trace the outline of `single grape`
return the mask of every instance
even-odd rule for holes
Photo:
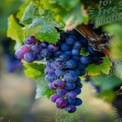
[[[27,62],[33,62],[35,59],[35,54],[32,53],[32,52],[28,52],[24,54],[24,60]]]
[[[73,55],[72,58],[73,60],[74,58],[74,60],[79,62],[80,60],[80,56]]]
[[[43,49],[47,47],[48,44],[45,42],[41,42],[40,44],[39,42],[39,47]]]
[[[75,60],[71,59],[66,62],[66,67],[70,69],[73,69],[77,67],[77,64]]]
[[[69,113],[74,113],[76,110],[76,106],[74,105],[68,105],[64,108],[66,112],[67,111]]]
[[[77,39],[75,36],[68,36],[66,39],[66,43],[70,45],[73,45]]]
[[[93,48],[89,45],[87,49],[89,53],[93,54],[94,55],[97,53],[95,52],[97,51],[93,50]]]
[[[42,49],[41,54],[42,57],[51,57],[52,56],[52,52],[51,52],[47,49]]]
[[[66,72],[65,70],[56,69],[55,72],[55,74],[59,77],[63,77]]]
[[[64,76],[65,81],[70,82],[75,82],[77,79],[77,75],[75,74],[70,73],[66,73]]]
[[[87,64],[88,64],[92,62],[92,57],[90,56],[81,56],[80,61],[82,62],[80,63]]]
[[[56,90],[58,94],[63,95],[65,95],[67,91],[66,89],[57,88],[57,90]]]
[[[39,60],[43,60],[45,58],[40,55],[42,54],[36,54],[36,59]]]
[[[56,89],[51,82],[50,84],[49,82],[48,87],[52,90],[56,90]]]
[[[56,101],[56,107],[61,109],[65,107],[67,105],[67,101],[63,98],[58,98]]]
[[[54,81],[53,82],[53,86],[57,88],[63,88],[65,86],[65,82],[61,81],[63,80],[58,79]]]
[[[76,103],[76,99],[72,99],[68,98],[66,99],[68,104],[71,105],[75,104]]]
[[[64,89],[65,88],[67,90],[71,90],[75,88],[76,87],[76,83],[73,82],[69,83],[71,82],[66,82],[65,85]]]
[[[56,77],[55,73],[49,73],[51,74],[47,74],[45,78],[47,82],[48,81],[49,83],[52,82],[57,79],[57,75]]]
[[[39,53],[40,51],[40,49],[38,45],[32,45],[31,47],[31,51],[35,53]]]
[[[29,36],[24,40],[24,44],[29,45],[35,45],[37,41],[37,39],[33,36]]]
[[[82,100],[79,98],[75,98],[76,102],[75,100],[75,105],[78,106],[80,106],[82,104]]]
[[[57,102],[55,101],[59,98],[62,98],[62,96],[58,94],[53,94],[50,98],[50,100],[53,102]]]
[[[66,93],[66,97],[72,99],[76,98],[77,94],[75,91],[70,91]]]
[[[81,49],[82,45],[83,44],[79,41],[77,41],[75,42],[73,47],[77,49]]]
[[[64,53],[60,50],[59,50],[55,52],[54,51],[54,56],[57,57],[58,57],[62,54]]]
[[[77,86],[73,91],[74,92],[78,95],[81,93],[81,88]]]
[[[71,49],[71,46],[69,44],[65,43],[64,42],[61,46],[61,50],[66,51],[67,51]]]
[[[69,55],[64,53],[65,54],[60,55],[59,58],[60,61],[66,61],[71,57]]]
[[[47,48],[48,48],[49,51],[54,52],[58,50],[59,48],[59,46],[56,46],[52,44],[49,44]]]
[[[75,48],[73,48],[72,51],[72,55],[74,55],[79,56],[80,54],[80,50]]]

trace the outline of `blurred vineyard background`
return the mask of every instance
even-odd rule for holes
[[[56,109],[55,104],[54,104],[47,99],[47,97],[42,97],[38,99],[35,100],[36,86],[36,84],[34,80],[26,77],[24,74],[23,68],[21,62],[14,57],[14,47],[15,43],[11,39],[6,37],[7,25],[7,19],[9,15],[17,12],[18,8],[22,3],[24,1],[20,0],[1,0],[0,9],[0,122],[76,122],[115,122],[116,120],[116,113],[115,109],[112,105],[112,103],[108,103],[102,99],[97,98],[95,92],[95,91],[92,86],[88,83],[83,83],[84,87],[83,86],[82,94],[78,97],[81,97],[83,101],[83,105],[79,106],[77,112],[73,114],[68,114],[61,110]]]

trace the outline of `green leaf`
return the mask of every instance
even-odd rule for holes
[[[80,54],[84,56],[88,56],[90,53],[86,50],[87,49],[82,47],[80,53]]]
[[[32,0],[27,0],[20,6],[19,11],[16,16],[19,20],[21,19],[27,6],[29,5]]]
[[[18,41],[21,45],[22,44],[24,36],[23,35],[23,31],[22,27],[18,24],[14,18],[14,17],[12,14],[10,17],[9,15],[8,22],[8,27],[7,36],[13,39],[14,40]]]
[[[92,79],[95,84],[100,86],[102,92],[103,91],[112,90],[114,88],[122,84],[122,80],[118,77],[114,75],[110,76],[109,75],[101,74],[100,76],[92,77]]]
[[[116,95],[112,90],[107,90],[109,91],[105,91],[100,93],[96,95],[97,97],[103,99],[105,101],[110,103],[115,99]]]
[[[33,19],[32,23],[28,26],[25,28],[25,35],[27,36],[31,34],[31,33],[35,33],[36,38],[42,41],[46,41],[50,43],[54,43],[55,44],[58,40],[60,35],[54,27],[53,24],[46,19],[45,18],[41,18],[37,17],[38,18]]]
[[[24,72],[26,76],[32,78],[36,79],[42,76],[43,74],[44,76],[44,66],[45,68],[44,64],[32,63],[25,63],[24,61],[24,64],[25,68],[26,68]]]
[[[87,24],[88,22],[88,17],[86,13],[85,15],[85,12],[81,9],[83,9],[83,5],[78,4],[80,5],[78,5],[73,9],[69,12],[63,14],[66,14],[64,15],[65,29],[67,30],[71,30],[77,26],[78,25],[82,23]]]
[[[39,16],[38,7],[34,5],[35,4],[31,2],[26,8],[24,12],[24,15],[22,17],[20,21],[21,23],[26,25],[27,24],[31,24],[34,18],[38,16]]]
[[[92,76],[96,75],[100,75],[101,73],[101,72],[105,74],[109,74],[110,70],[112,66],[112,64],[108,58],[106,57],[103,58],[103,63],[99,65],[92,64],[88,65],[88,67],[86,69],[87,74],[92,75],[90,76],[94,75]]]
[[[122,62],[118,62],[116,65],[116,68],[115,66],[117,76],[121,78],[122,80]]]
[[[109,32],[112,36],[111,42],[110,45],[111,53],[111,57],[116,60],[121,60],[122,58],[122,23],[114,23],[116,24],[109,25],[104,28],[105,31]]]
[[[45,76],[40,77],[37,81],[37,85],[36,94],[36,99],[42,97],[43,96],[47,96],[48,100],[49,99],[51,95],[56,93],[56,91],[54,90],[49,89],[48,84],[45,80]]]

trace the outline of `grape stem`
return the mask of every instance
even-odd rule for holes
[[[110,54],[110,49],[105,45],[103,43],[101,47],[100,44],[101,43],[104,41],[105,41],[103,37],[101,40],[100,35],[96,34],[92,28],[88,25],[81,24],[79,25],[74,29],[77,31],[85,38],[91,43],[93,43],[97,46],[92,45],[94,44],[90,44],[94,47],[95,47],[95,49],[100,51],[104,53],[111,61],[113,60]]]

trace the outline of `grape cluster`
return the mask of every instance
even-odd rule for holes
[[[82,84],[79,76],[84,76],[86,73],[85,69],[88,65],[89,64],[93,63],[97,65],[102,63],[102,56],[104,56],[105,55],[101,53],[96,51],[89,45],[87,40],[82,37],[77,31],[73,30],[66,33],[62,32],[61,31],[61,36],[59,41],[58,41],[56,45],[47,43],[48,42],[41,42],[37,40],[34,36],[30,36],[25,39],[24,41],[25,45],[20,48],[15,54],[19,59],[23,59],[27,62],[32,62],[36,60],[41,60],[45,58],[46,59],[46,63],[45,74],[46,74],[45,78],[47,82],[50,89],[52,90],[56,90],[57,93],[52,95],[50,98],[51,101],[56,103],[56,107],[60,109],[65,109],[68,113],[72,113],[76,111],[76,106],[78,106],[82,104],[82,100],[76,96],[81,93]],[[85,52],[88,52],[88,55],[83,55],[81,50],[85,50]]]

